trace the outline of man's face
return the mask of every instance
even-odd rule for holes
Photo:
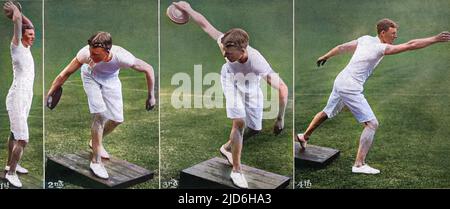
[[[109,53],[104,49],[100,47],[94,47],[96,48],[91,47],[89,48],[90,52],[90,57],[91,59],[94,63],[98,63],[104,60],[108,57]]]
[[[26,29],[24,34],[22,34],[22,40],[24,41],[24,45],[27,46],[32,46],[34,42],[35,38],[35,34],[34,29]]]
[[[393,44],[394,41],[397,37],[397,28],[391,27],[386,31],[382,31],[381,34],[382,41],[385,43],[392,44]]]
[[[228,48],[224,48],[224,57],[226,57],[230,62],[234,62],[239,60],[240,59],[241,59],[244,54],[244,51],[236,48],[234,47],[230,47]]]

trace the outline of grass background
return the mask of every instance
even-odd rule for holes
[[[449,125],[449,44],[439,44],[423,50],[385,57],[365,86],[365,94],[381,124],[367,162],[383,172],[376,176],[354,175],[350,172],[362,128],[347,110],[325,124],[313,136],[311,143],[341,149],[341,156],[325,169],[295,169],[297,182],[309,180],[315,188],[450,188]],[[296,108],[295,132],[302,132],[316,112],[322,110],[328,98],[335,77],[347,63],[351,55],[336,56],[318,71],[314,60],[332,47],[366,34],[375,35],[375,22],[387,16],[400,24],[398,44],[414,38],[430,36],[449,29],[450,2],[445,0],[423,1],[414,0],[398,1],[365,1],[347,0],[328,1],[296,0],[295,5],[296,36],[295,75]],[[225,109],[174,109],[170,103],[170,96],[176,87],[169,84],[174,73],[183,72],[192,75],[194,64],[202,64],[204,73],[219,72],[224,62],[215,43],[192,22],[181,26],[172,23],[163,15],[170,1],[161,1],[161,87],[161,175],[163,186],[179,178],[179,171],[200,162],[219,155],[218,149],[228,138],[231,122],[226,118]],[[118,0],[96,1],[49,0],[45,2],[45,92],[59,71],[71,60],[93,32],[103,30],[111,32],[115,43],[124,47],[153,66],[157,73],[157,1],[122,1]],[[292,86],[292,1],[245,1],[231,0],[201,1],[190,1],[194,8],[202,13],[221,31],[240,26],[249,32],[252,46],[261,52],[290,87]],[[130,70],[123,70],[120,75],[123,86],[125,123],[105,139],[105,145],[112,155],[155,171],[155,179],[133,188],[158,188],[158,110],[145,113],[144,104],[146,95],[144,75]],[[65,153],[88,149],[90,116],[78,71],[65,84],[63,99],[54,111],[45,110],[46,140],[46,154]],[[243,163],[287,176],[292,176],[292,124],[292,89],[290,88],[290,101],[286,115],[286,129],[281,136],[275,137],[271,134],[273,120],[264,120],[263,133],[244,144]],[[42,1],[23,1],[24,13],[32,19],[36,29],[36,41],[32,49],[36,70],[33,105],[30,114],[30,142],[22,162],[37,179],[43,177],[42,108]],[[0,20],[0,73],[0,113],[0,135],[4,140],[0,145],[1,154],[0,163],[5,164],[9,123],[5,107],[5,99],[12,80],[9,45],[12,34],[12,23],[3,16]],[[81,188],[75,183],[65,182],[66,188]]]
[[[176,86],[171,84],[172,76],[180,72],[186,73],[193,79],[194,64],[202,64],[203,75],[211,72],[220,73],[221,67],[225,62],[216,43],[192,21],[184,25],[175,25],[164,15],[167,7],[171,2],[162,0],[161,6],[161,70],[161,188],[173,188],[178,180],[180,171],[196,164],[214,157],[220,157],[219,148],[228,140],[231,127],[231,120],[227,118],[225,108],[208,109],[204,108],[189,108],[175,109],[171,103],[171,96]],[[245,1],[231,0],[197,1],[188,1],[193,8],[201,13],[219,30],[224,32],[232,28],[239,27],[244,29],[250,34],[250,45],[260,51],[288,86],[292,86],[292,44],[293,40],[292,31],[292,1],[288,0],[278,1]],[[273,120],[263,120],[263,133],[245,142],[242,154],[242,163],[254,167],[283,175],[292,177],[292,99],[291,94],[285,118],[285,131],[279,136],[274,136],[272,132]],[[204,91],[212,86],[203,86]],[[192,84],[200,81],[191,80]],[[222,94],[220,83],[216,83],[219,87]],[[193,103],[193,96],[189,97]],[[292,88],[288,91],[292,93]]]
[[[158,33],[157,29],[158,19],[157,1],[137,0],[133,1],[111,0],[100,1],[88,0],[73,1],[69,0],[50,0],[45,2],[45,92],[49,89],[53,80],[59,73],[75,56],[79,49],[86,45],[89,37],[97,31],[107,31],[111,33],[113,38],[113,44],[122,46],[136,56],[152,65],[155,71],[156,80],[158,80],[158,47],[157,43]],[[137,185],[131,188],[159,188],[158,172],[159,156],[158,123],[158,107],[148,113],[145,109],[145,101],[147,97],[147,88],[144,74],[130,69],[123,69],[120,73],[123,94],[125,122],[104,139],[104,145],[111,155],[156,172],[155,178],[147,182]],[[45,118],[46,154],[70,153],[82,150],[89,150],[88,145],[90,134],[91,116],[88,109],[87,99],[83,89],[79,70],[64,84],[64,93],[58,106],[52,111],[45,109]],[[76,179],[71,179],[65,182],[65,188],[81,188]],[[56,181],[59,179],[52,179],[48,181]]]
[[[29,133],[30,139],[22,158],[21,165],[30,171],[29,175],[35,178],[43,180],[43,143],[42,120],[42,52],[42,1],[23,1],[21,4],[23,9],[23,13],[34,23],[36,38],[33,46],[31,49],[33,55],[35,66],[34,95],[32,105],[28,119]],[[3,76],[0,76],[0,136],[1,140],[0,147],[0,167],[6,165],[8,144],[7,143],[10,132],[9,121],[8,115],[6,109],[5,100],[12,82],[13,76],[12,66],[11,62],[10,45],[13,34],[13,25],[12,21],[4,16],[2,11],[0,21],[0,74]],[[0,3],[3,5],[3,1]]]
[[[381,170],[381,174],[372,176],[351,174],[351,168],[353,164],[362,127],[358,124],[349,111],[345,111],[319,128],[311,138],[311,144],[332,147],[341,150],[341,156],[328,167],[319,170],[308,168],[296,170],[296,182],[310,181],[313,188],[450,188],[449,138],[450,134],[449,88],[450,80],[450,43],[445,43],[432,46],[421,50],[385,57],[365,86],[365,94],[380,123],[373,146],[367,158],[369,164]],[[381,18],[388,17],[400,24],[399,37],[395,43],[402,43],[411,39],[431,36],[445,30],[450,30],[450,0],[421,1],[417,0],[395,1],[370,1],[342,0],[332,1],[302,0],[296,2],[296,113],[295,128],[297,132],[303,132],[314,115],[325,106],[335,78],[348,62],[351,55],[338,56],[328,61],[324,67],[318,70],[315,64],[316,59],[336,45],[367,34],[376,35],[375,24]]]

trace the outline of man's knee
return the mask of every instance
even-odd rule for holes
[[[374,120],[371,120],[365,123],[366,127],[368,127],[374,130],[377,130],[379,126],[379,123],[377,119],[372,119]]]
[[[24,140],[20,140],[17,142],[21,145],[20,146],[24,148],[28,143],[28,142]]]
[[[105,121],[106,119],[103,113],[94,113],[92,114],[93,118],[93,121]]]
[[[114,121],[110,120],[110,123],[114,126],[118,126],[122,124],[123,122]]]
[[[98,129],[103,128],[105,122],[105,118],[104,118],[103,114],[99,113],[94,113],[93,115],[92,128],[94,129]]]
[[[315,116],[318,117],[323,120],[328,119],[328,115],[323,111],[320,112]]]
[[[20,147],[21,148],[25,148],[26,144],[27,146],[27,141],[25,140],[17,140],[15,143],[15,145]]]
[[[240,130],[244,129],[245,125],[245,123],[244,119],[233,119],[233,127],[234,129],[238,129]]]

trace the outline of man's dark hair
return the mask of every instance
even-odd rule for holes
[[[228,48],[232,47],[236,48],[240,50],[244,49],[248,46],[249,42],[249,36],[245,30],[238,28],[233,28],[225,33],[222,38],[221,41],[222,45],[223,43],[224,48]]]
[[[391,20],[386,18],[383,19],[378,21],[376,28],[377,26],[377,33],[379,34],[383,31],[388,31],[390,27],[394,28],[398,28],[398,24]]]
[[[22,35],[25,34],[25,31],[30,29],[34,29],[34,26],[29,24],[22,24]]]
[[[95,48],[99,47],[104,49],[109,52],[112,46],[112,38],[110,34],[111,33],[100,31],[93,35],[88,39],[88,45],[91,47]]]

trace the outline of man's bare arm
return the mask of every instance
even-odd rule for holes
[[[81,67],[82,63],[80,63],[75,57],[60,73],[55,79],[52,84],[47,94],[47,97],[52,94],[57,89],[62,86],[65,82],[70,76],[72,74]]]
[[[402,44],[394,45],[388,45],[385,50],[384,54],[386,55],[390,55],[397,54],[402,52],[424,48],[431,45],[435,43],[443,42],[447,42],[450,41],[450,32],[445,31],[435,36],[425,38],[417,39],[412,40]]]
[[[22,24],[25,25],[26,24],[27,25],[31,25],[33,28],[34,26],[30,19],[26,17],[26,16],[22,14]]]
[[[155,95],[154,90],[154,86],[155,80],[153,67],[151,65],[140,59],[136,58],[135,64],[134,64],[131,68],[137,71],[145,73],[147,83],[148,93],[148,97],[146,101],[146,109],[149,110],[153,109],[156,103]]]
[[[178,2],[174,2],[173,5],[174,5],[179,9],[189,14],[191,18],[195,21],[197,25],[205,31],[212,39],[217,40],[223,33],[219,31],[213,26],[210,23],[203,15],[191,8],[190,4],[184,1],[180,1]]]
[[[357,44],[357,40],[354,40],[349,42],[341,44],[335,47],[325,54],[317,59],[317,63],[318,67],[324,65],[327,60],[337,55],[345,53],[352,53],[356,50]]]
[[[274,126],[274,130],[275,134],[279,134],[284,127],[284,122],[285,110],[287,105],[288,99],[288,88],[284,81],[280,78],[278,74],[274,73],[271,73],[264,77],[264,78],[271,87],[276,89],[278,90],[279,102],[279,107],[278,112],[277,119]]]
[[[16,46],[18,46],[22,38],[22,15],[19,9],[10,1],[8,1],[3,6],[5,10],[13,11],[12,20],[14,24],[14,32],[13,37],[11,42]]]

